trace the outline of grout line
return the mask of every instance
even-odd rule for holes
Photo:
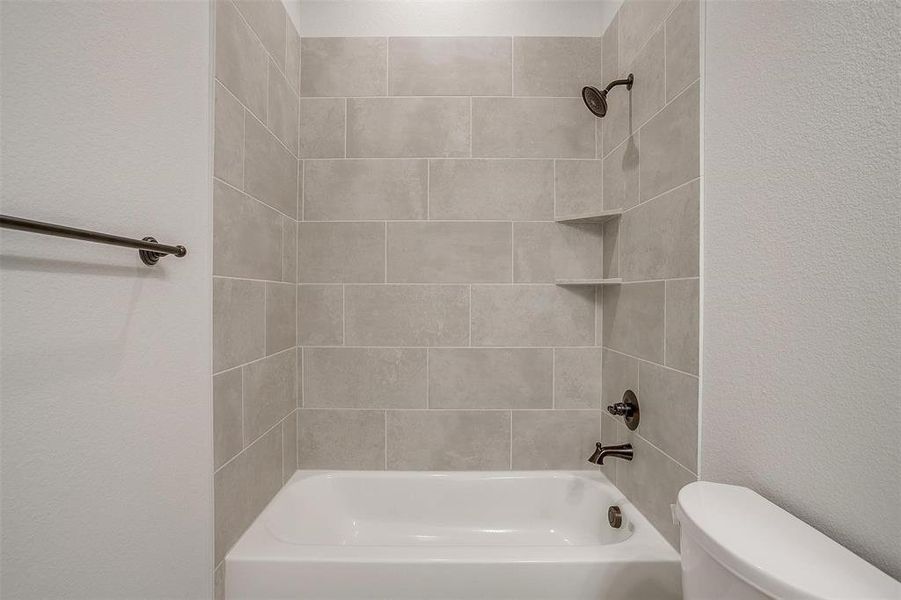
[[[283,418],[270,427],[251,442],[244,447],[241,451],[237,453],[227,461],[214,470],[214,475],[216,474],[238,458],[246,453],[250,448],[275,429],[275,428],[280,426]]]
[[[278,215],[286,217],[293,220],[297,220],[297,219],[277,208],[272,206],[265,202],[257,198],[246,191],[239,188],[230,183],[215,176],[212,177],[214,182],[220,183],[226,186],[259,203],[265,207],[277,213]]]
[[[371,407],[317,406],[315,407],[304,407],[303,412],[324,411],[361,412],[383,411],[404,412],[415,412],[436,414],[444,412],[451,413],[478,412],[492,413],[505,412],[534,413],[548,413],[554,410],[548,406],[537,408],[524,408],[496,407],[476,408],[468,407],[450,408],[446,407],[438,408],[424,408],[390,407],[379,406]],[[565,408],[557,412],[591,413],[604,413],[600,408]]]
[[[643,201],[639,201],[639,203],[627,209],[623,210],[623,215],[639,207],[650,203],[661,198],[662,197],[681,188],[688,186],[701,180],[701,176],[696,176],[692,179],[677,185],[648,199]],[[641,163],[639,159],[639,173],[640,175]],[[639,182],[639,199],[640,197],[640,180]]]
[[[652,365],[677,373],[697,379],[700,377],[697,374],[689,373],[655,361],[635,356],[607,346],[602,347],[611,352],[625,356],[634,360]]]
[[[442,94],[434,95],[412,94],[370,95],[352,95],[346,97],[367,100],[380,100],[396,98],[405,99],[431,99],[454,98],[494,99],[513,100],[530,99],[553,100],[577,100],[581,103],[582,100],[580,95],[567,96],[541,95],[530,95],[512,96],[508,94]],[[299,98],[310,99],[334,99],[343,98],[346,96],[322,95],[304,95]]]
[[[294,350],[297,347],[289,347],[265,356],[259,357],[242,364],[229,367],[213,373],[214,377],[223,373],[239,368],[243,368],[284,353]]]

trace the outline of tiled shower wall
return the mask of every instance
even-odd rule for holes
[[[603,272],[602,226],[555,224],[555,215],[601,210],[602,140],[596,121],[578,98],[582,85],[601,82],[602,38],[355,37],[301,39],[300,131],[303,189],[298,228],[298,337],[302,366],[298,435],[300,468],[385,469],[526,469],[583,468],[601,432],[601,315],[595,287],[556,287],[555,278],[600,278]]]
[[[624,208],[623,217],[605,225],[605,275],[623,278],[624,284],[603,289],[603,400],[606,405],[620,400],[626,388],[637,392],[641,408],[641,425],[634,434],[605,414],[604,421],[605,443],[631,441],[635,447],[635,461],[616,461],[611,473],[617,485],[673,544],[678,544],[678,529],[673,524],[670,509],[680,487],[697,478],[698,410],[700,129],[699,60],[700,12],[697,0],[667,1],[627,0],[603,36],[605,82],[632,71],[636,82],[630,94],[611,91],[609,112],[605,119],[602,145],[604,208]]]
[[[296,468],[296,386],[298,354],[295,347],[296,284],[296,226],[299,186],[298,135],[299,36],[279,0],[214,1],[215,22],[213,213],[213,345],[215,532],[216,594],[221,592],[223,556]]]

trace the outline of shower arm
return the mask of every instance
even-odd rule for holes
[[[631,73],[627,78],[623,79],[616,80],[607,85],[604,91],[605,94],[615,87],[619,85],[626,85],[627,89],[631,89],[633,84],[634,78]]]

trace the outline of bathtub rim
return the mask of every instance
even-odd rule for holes
[[[641,562],[679,562],[679,554],[651,524],[625,495],[600,471],[579,470],[505,471],[390,471],[310,470],[302,469],[296,471],[273,497],[225,556],[224,563],[284,562],[333,563],[413,564],[560,563]],[[444,476],[464,478],[470,480],[491,477],[580,477],[592,480],[608,488],[619,500],[618,505],[635,529],[624,541],[608,544],[569,546],[409,546],[303,545],[282,541],[272,534],[265,522],[272,505],[291,484],[317,476],[350,477],[359,476],[389,478]]]

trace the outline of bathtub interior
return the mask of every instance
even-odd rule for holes
[[[439,473],[306,472],[298,471],[262,515],[265,526],[276,539],[289,544],[347,546],[585,546],[615,544],[628,539],[635,529],[632,520],[627,514],[619,528],[611,527],[607,519],[607,507],[627,503],[625,497],[601,475],[584,476],[571,473]]]

